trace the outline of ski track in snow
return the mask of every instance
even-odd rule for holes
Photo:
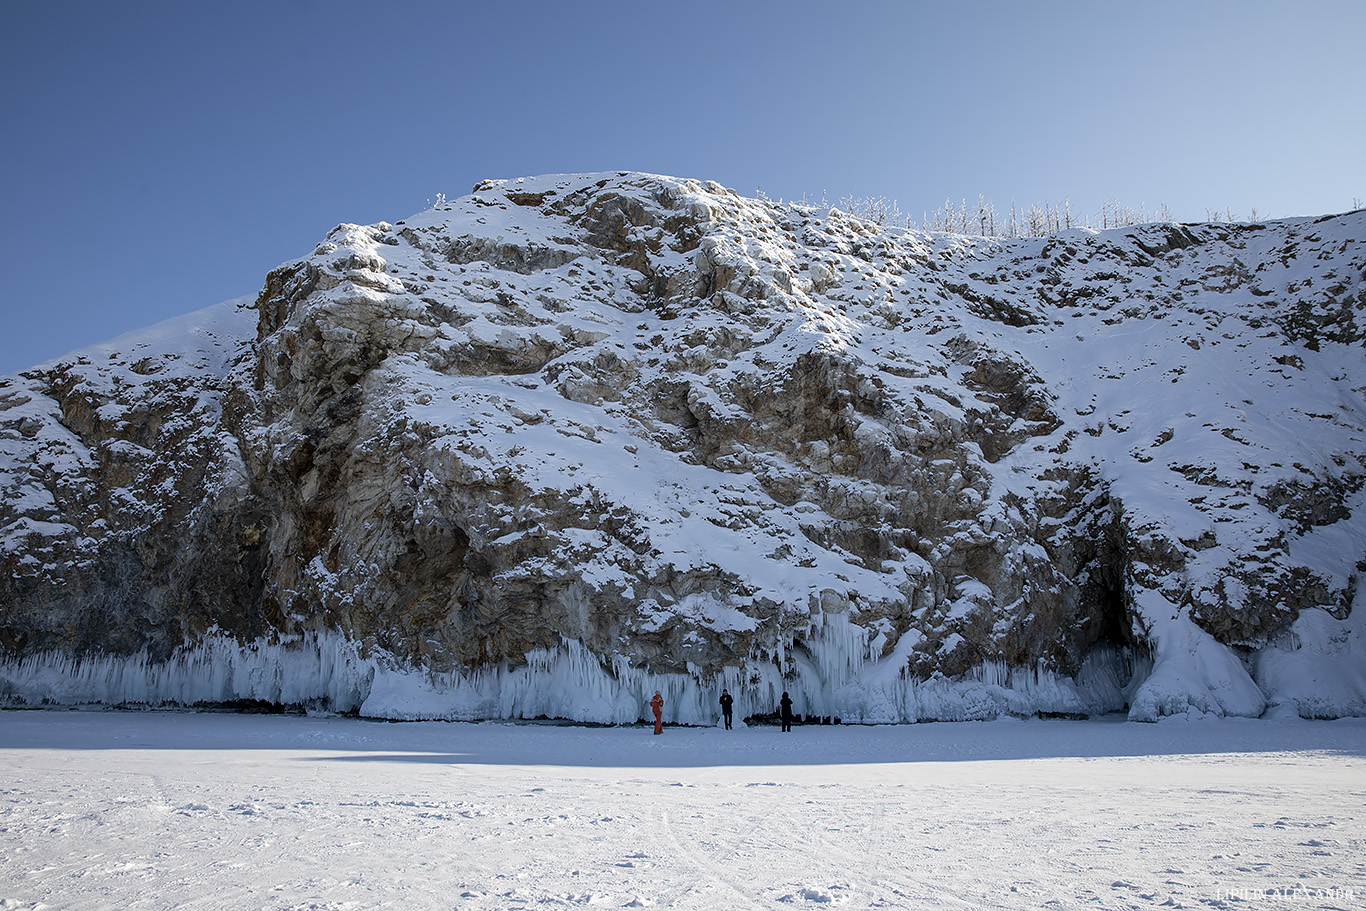
[[[469,909],[657,907],[682,909],[1279,907],[1341,909],[1366,907],[1366,720],[1126,723],[1118,720],[966,723],[882,727],[800,726],[785,736],[774,727],[672,728],[656,739],[646,727],[374,722],[346,718],[145,712],[0,712],[0,910],[52,909]]]

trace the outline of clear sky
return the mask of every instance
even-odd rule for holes
[[[480,178],[623,169],[716,180],[744,194],[837,202],[848,196],[884,196],[916,216],[952,199],[986,197],[1000,207],[1071,200],[1074,211],[1092,212],[1110,198],[1132,207],[1166,204],[1177,220],[1202,220],[1209,210],[1277,217],[1346,211],[1366,198],[1366,1],[910,2],[712,0],[603,2],[259,0],[56,0],[6,4],[0,51],[4,139],[0,144],[0,246],[9,258],[0,283],[0,374],[133,329],[259,289],[268,269],[311,250],[336,223],[395,221],[421,210],[439,193],[463,196]]]

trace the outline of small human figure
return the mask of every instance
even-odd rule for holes
[[[649,703],[653,711],[655,721],[655,725],[653,733],[656,735],[661,734],[663,730],[662,713],[663,702],[662,695],[657,691]]]
[[[793,718],[792,707],[792,701],[788,693],[784,691],[780,700],[781,730],[784,732],[790,732]]]
[[[732,714],[733,698],[724,687],[720,699],[720,703],[724,719],[724,727],[728,730],[732,729]]]

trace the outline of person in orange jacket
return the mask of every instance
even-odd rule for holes
[[[663,700],[660,693],[656,692],[649,703],[653,711],[655,722],[654,734],[661,734],[663,729],[662,714]]]

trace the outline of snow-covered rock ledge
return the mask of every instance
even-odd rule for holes
[[[1133,718],[1294,712],[1316,718],[1362,712],[1359,576],[1366,554],[1366,212],[1245,225],[1150,225],[1013,240],[930,234],[862,222],[840,211],[741,197],[715,183],[615,172],[482,182],[471,195],[394,224],[338,225],[310,254],[271,271],[256,299],[228,302],[0,379],[0,664],[9,701],[280,702],[392,717],[636,719],[653,688],[664,690],[674,720],[705,720],[718,687],[730,686],[744,712],[765,711],[787,689],[805,714],[874,722],[1129,709]]]

